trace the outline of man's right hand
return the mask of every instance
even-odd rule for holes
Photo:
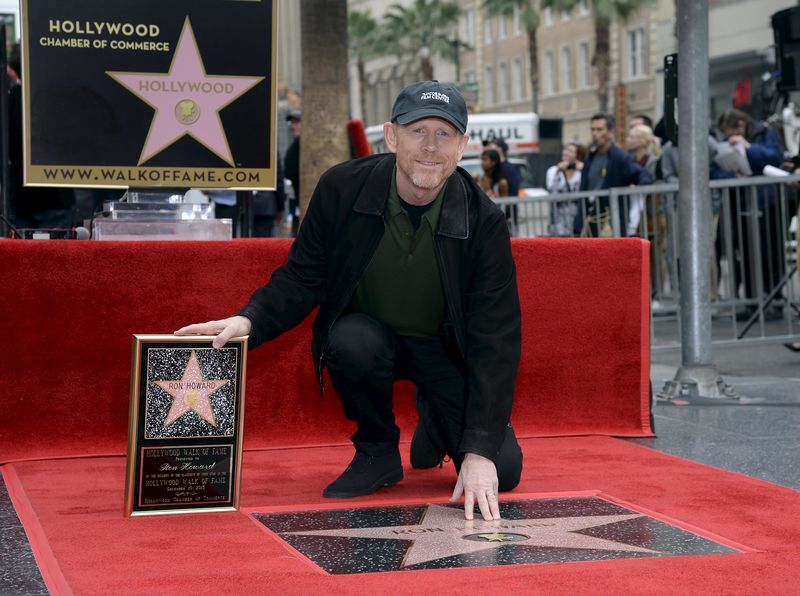
[[[247,335],[252,331],[252,324],[250,320],[243,316],[235,316],[221,320],[189,325],[182,328],[174,332],[175,335],[217,335],[212,344],[214,348],[222,348],[231,338]]]

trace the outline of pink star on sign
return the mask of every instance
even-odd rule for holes
[[[173,402],[163,426],[167,427],[190,410],[195,412],[213,426],[218,426],[210,402],[209,396],[229,382],[228,380],[212,380],[204,379],[194,350],[192,350],[189,362],[180,380],[166,381],[156,381],[156,384],[173,397]]]
[[[106,73],[156,110],[138,164],[143,163],[185,135],[189,135],[232,166],[235,165],[218,112],[260,82],[264,77],[225,76],[207,75],[202,60],[192,28],[187,16],[168,73],[140,73],[108,72]]]

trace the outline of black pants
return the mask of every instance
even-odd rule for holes
[[[342,316],[331,329],[326,350],[329,373],[347,418],[357,423],[357,430],[351,438],[357,450],[372,456],[384,455],[397,449],[400,434],[393,413],[393,385],[395,380],[409,379],[418,387],[422,410],[428,410],[423,420],[431,437],[440,449],[452,458],[458,470],[464,457],[458,450],[465,425],[466,385],[465,372],[448,356],[440,338],[417,338],[400,336],[378,321],[366,315],[357,313]],[[522,466],[522,452],[509,424],[501,449],[493,460],[497,469],[500,490],[510,490],[518,484]]]

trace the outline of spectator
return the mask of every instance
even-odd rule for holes
[[[496,150],[500,157],[502,175],[507,182],[508,188],[505,195],[501,196],[517,197],[519,194],[521,179],[516,166],[507,160],[508,146],[503,137],[496,137],[484,142],[484,148]],[[518,205],[505,205],[506,217],[512,225],[516,225],[518,216]]]
[[[582,171],[580,191],[603,190],[615,187],[623,187],[635,184],[651,184],[653,180],[647,171],[635,162],[630,154],[620,148],[614,143],[613,132],[615,121],[609,114],[598,113],[591,118],[591,128],[592,146]],[[581,210],[575,219],[575,233],[585,236],[612,235],[609,200],[607,196],[598,199],[589,199],[585,211]],[[623,232],[627,229],[623,201],[619,203],[620,228]]]
[[[491,198],[505,197],[509,196],[509,186],[508,181],[504,176],[501,160],[498,151],[491,149],[485,149],[481,155],[481,166],[484,172],[475,178],[482,190]]]
[[[521,179],[517,167],[508,160],[508,146],[503,138],[495,138],[483,143],[486,149],[493,149],[498,152],[500,158],[503,177],[508,181],[508,194],[502,196],[509,196],[514,197],[518,196],[521,184]]]
[[[660,143],[649,126],[642,124],[636,124],[628,128],[625,146],[627,150],[638,164],[646,169],[652,178],[655,179],[656,164],[661,153]]]
[[[293,138],[292,142],[286,151],[284,159],[285,176],[292,183],[293,195],[290,199],[288,213],[291,218],[292,228],[292,235],[296,236],[299,224],[300,176],[300,147],[301,125],[301,111],[298,109],[294,109],[289,112],[286,119],[289,124]]]
[[[551,166],[546,173],[546,189],[551,194],[557,194],[575,192],[580,189],[581,175],[586,157],[586,148],[578,143],[569,143],[564,146],[561,160],[558,164]],[[562,201],[551,203],[549,234],[556,236],[572,236],[574,220],[578,211],[578,201]]]
[[[731,267],[734,277],[734,288],[743,283],[744,299],[756,302],[756,306],[750,305],[739,318],[748,318],[764,298],[779,282],[784,272],[783,248],[779,240],[783,236],[779,226],[779,205],[774,188],[758,187],[756,194],[756,204],[752,203],[753,194],[746,192],[732,193],[732,237],[735,255],[739,262],[737,266]],[[729,109],[718,117],[718,128],[724,140],[720,142],[715,160],[721,169],[720,177],[742,177],[752,175],[761,176],[765,165],[780,167],[783,160],[783,148],[778,134],[764,122],[755,122],[745,113],[736,109]],[[755,252],[750,233],[754,220],[759,230],[761,261],[756,263],[754,257]],[[736,161],[725,157],[730,151],[742,153],[746,159],[739,165],[730,166]],[[779,312],[775,310],[766,314],[771,317],[779,317]],[[761,269],[761,278],[757,279],[755,270],[758,265]],[[760,281],[761,293],[757,292]]]
[[[652,178],[656,180],[656,167],[660,153],[660,143],[655,137],[651,128],[644,124],[633,124],[628,130],[626,137],[625,147],[639,165],[646,169]],[[645,210],[645,194],[635,194],[630,196],[629,200],[627,230],[627,235],[632,236],[637,234],[642,215]]]
[[[653,128],[653,121],[650,117],[645,114],[640,113],[631,117],[631,118],[628,124],[629,129],[635,126],[642,125],[647,126],[652,132]]]
[[[285,191],[283,181],[283,174],[280,160],[278,160],[276,175],[276,191],[253,191],[253,237],[272,237],[277,235],[275,226],[281,223],[285,208]]]
[[[710,298],[716,301],[719,291],[720,268],[722,252],[722,237],[720,233],[721,193],[718,189],[712,189],[711,194],[712,219],[711,226],[711,241],[714,246],[711,268],[710,289]],[[678,173],[679,157],[677,144],[667,141],[662,148],[662,152],[659,162],[662,180],[667,183],[679,183]],[[732,177],[733,173],[722,171],[715,161],[717,150],[717,140],[709,133],[708,140],[709,162],[709,179],[714,180]],[[671,230],[677,223],[677,206],[674,194],[670,194],[658,209],[659,217],[664,217],[667,223],[666,228]],[[671,265],[678,260],[673,235],[665,233],[668,268],[672,287],[678,287],[678,274],[676,269]]]

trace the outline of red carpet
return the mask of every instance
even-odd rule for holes
[[[242,512],[124,519],[123,515],[124,457],[17,462],[2,469],[52,594],[172,594],[267,593],[290,594],[452,593],[601,594],[782,594],[797,593],[797,565],[800,555],[800,492],[683,460],[605,436],[522,440],[527,465],[519,488],[504,498],[590,491],[610,496],[705,535],[715,535],[751,550],[740,554],[692,556],[501,567],[391,572],[329,577],[292,552]],[[246,452],[244,460],[242,505],[246,512],[341,505],[321,498],[320,491],[350,459],[350,447],[306,448]],[[455,477],[451,468],[427,471],[408,470],[404,482],[370,497],[353,500],[353,505],[441,501],[449,495]]]
[[[251,290],[264,283],[272,270],[285,261],[290,242],[278,239],[254,239],[229,242],[0,242],[0,277],[11,290],[0,294],[0,310],[25,324],[6,325],[0,378],[13,379],[13,390],[3,392],[3,414],[12,424],[0,424],[0,463],[24,459],[124,454],[126,447],[132,333],[168,333],[190,322],[226,317],[247,302]],[[515,239],[513,244],[523,312],[521,364],[512,419],[520,436],[589,435],[650,436],[649,409],[648,244],[637,239]],[[345,442],[352,430],[331,390],[321,401],[312,366],[309,319],[276,340],[262,345],[248,356],[245,448],[257,448]],[[416,417],[407,383],[397,402],[398,419],[408,439]]]

